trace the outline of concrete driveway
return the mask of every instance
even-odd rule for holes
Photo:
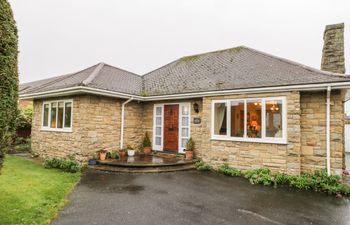
[[[346,199],[338,199],[333,196],[306,191],[300,191],[252,185],[246,179],[229,177],[213,173],[204,173],[195,171],[157,174],[116,174],[93,171],[85,171],[81,181],[70,197],[71,202],[60,212],[58,217],[52,224],[59,225],[69,225],[92,224],[105,225],[109,224],[136,225],[180,225],[199,224],[203,225],[232,224],[256,224],[260,225],[269,224],[277,225],[286,224],[334,224],[338,225],[345,224],[350,224],[350,202]]]

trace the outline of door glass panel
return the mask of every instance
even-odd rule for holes
[[[160,107],[156,107],[156,115],[161,115],[162,113],[162,108]]]
[[[189,107],[187,106],[182,106],[182,115],[188,115],[189,113]]]
[[[187,117],[182,117],[182,126],[188,126],[189,124],[189,118]]]
[[[156,127],[156,135],[161,136],[161,127]]]
[[[162,118],[160,117],[156,117],[156,124],[157,126],[161,126],[162,124]]]
[[[161,145],[161,137],[156,137],[155,139],[156,145]]]
[[[181,140],[181,146],[182,148],[186,148],[186,144],[188,140],[189,139],[183,138]]]
[[[188,128],[182,128],[182,137],[188,137],[189,135]]]

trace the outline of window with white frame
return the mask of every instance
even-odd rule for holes
[[[59,100],[55,101],[47,101],[43,103],[42,124],[42,126],[43,130],[64,131],[71,131],[72,129],[72,107],[73,101],[71,100]]]
[[[214,100],[212,106],[212,139],[227,140],[248,141],[255,142],[280,143],[286,143],[286,129],[287,131],[286,122],[287,118],[286,103],[285,97],[271,97],[267,98],[234,99],[226,100]]]

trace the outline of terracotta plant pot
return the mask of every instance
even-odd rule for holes
[[[102,161],[106,159],[106,156],[107,152],[105,151],[100,151],[99,154],[99,159]]]
[[[122,158],[126,157],[126,151],[119,151],[119,157]]]
[[[145,155],[150,155],[152,151],[151,147],[144,147],[143,151]]]
[[[193,151],[191,150],[187,150],[185,151],[186,155],[186,159],[191,160],[193,159]]]

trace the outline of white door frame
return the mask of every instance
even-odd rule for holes
[[[190,137],[191,114],[191,103],[189,102],[178,102],[174,103],[168,103],[154,104],[153,113],[153,142],[152,146],[153,150],[159,151],[163,151],[164,141],[164,106],[167,105],[179,105],[179,116],[178,120],[179,124],[178,137],[178,153],[184,153],[185,147],[184,143],[182,143],[182,140],[187,141]],[[183,114],[183,107],[187,107],[188,114],[187,115]],[[188,137],[183,136],[182,129],[187,130]],[[187,118],[187,125],[183,125],[182,122],[182,118]],[[161,130],[161,133],[156,134],[156,130],[157,128]],[[160,119],[161,121],[157,126],[157,117],[159,122]],[[156,139],[160,144],[157,145]],[[157,112],[157,107],[158,109],[158,115]],[[160,138],[160,143],[159,141]]]

